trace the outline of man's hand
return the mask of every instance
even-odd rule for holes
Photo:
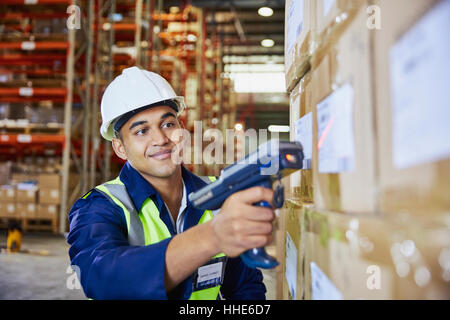
[[[272,205],[273,195],[273,190],[261,187],[254,187],[231,195],[224,203],[218,215],[213,218],[211,222],[214,232],[217,247],[229,257],[236,257],[249,249],[262,247],[272,243],[272,223],[275,218],[274,209],[256,206],[252,205],[261,201],[265,201]]]

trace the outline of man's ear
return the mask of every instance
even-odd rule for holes
[[[113,138],[112,141],[112,147],[114,151],[118,157],[124,160],[127,160],[127,154],[122,140],[117,138]]]
[[[186,129],[184,122],[178,117],[177,120],[179,122],[180,126],[182,129]]]

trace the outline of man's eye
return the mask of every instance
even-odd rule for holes
[[[169,128],[175,126],[175,124],[171,122],[166,122],[168,123],[165,123],[161,126],[164,128]]]
[[[148,130],[144,128],[144,129],[139,130],[134,134],[137,135],[144,135]]]

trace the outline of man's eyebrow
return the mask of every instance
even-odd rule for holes
[[[161,120],[163,120],[169,117],[173,117],[176,118],[176,115],[170,112],[169,112],[165,113],[165,114],[161,116]]]
[[[137,121],[132,124],[131,125],[129,129],[130,131],[134,128],[141,125],[148,123],[147,121]],[[161,120],[163,120],[167,118],[172,117],[177,118],[175,117],[177,116],[170,112],[167,112],[161,116]]]
[[[129,129],[130,131],[134,128],[143,124],[145,124],[148,122],[146,121],[139,121],[135,122],[131,125]]]

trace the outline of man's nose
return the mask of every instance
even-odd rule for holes
[[[152,140],[152,144],[155,145],[163,145],[167,144],[169,140],[165,133],[159,128],[155,130],[152,130],[151,138]]]

